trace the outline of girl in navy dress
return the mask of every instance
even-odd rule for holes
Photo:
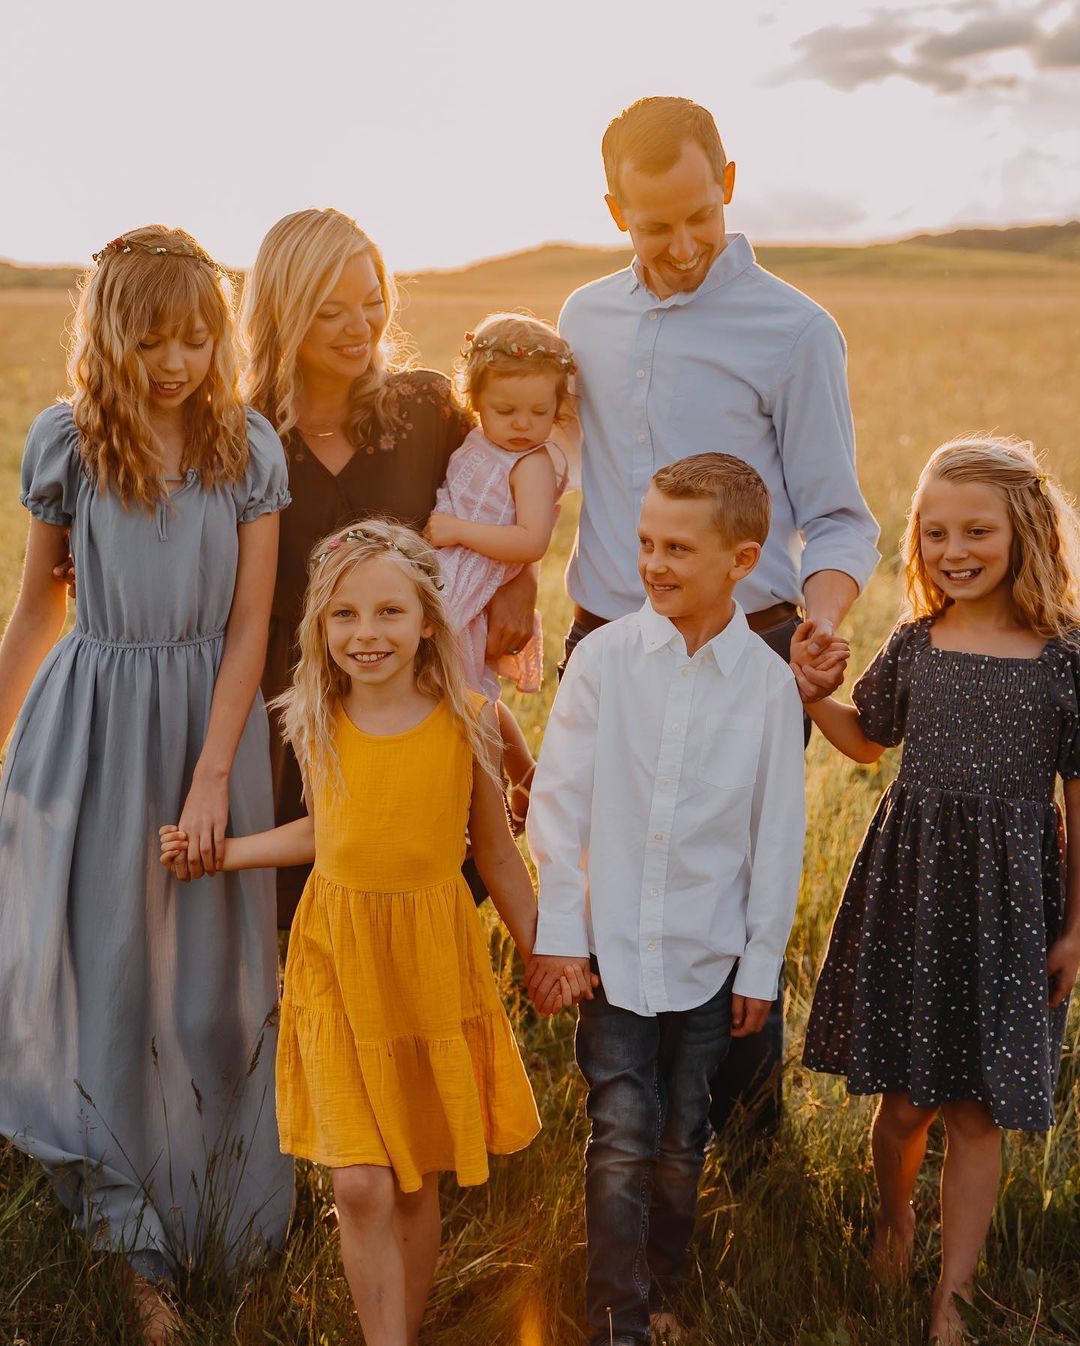
[[[988,1231],[1000,1179],[1000,1129],[1048,1130],[1069,996],[1080,962],[1080,607],[1076,514],[1027,444],[1002,438],[952,441],[935,451],[919,479],[903,546],[911,620],[901,622],[854,687],[852,707],[825,698],[806,707],[830,743],[858,762],[872,763],[889,747],[905,741],[899,773],[879,804],[852,869],[819,979],[807,1031],[804,1062],[813,1069],[846,1075],[850,1094],[881,1094],[870,1140],[880,1199],[872,1260],[881,1275],[906,1274],[916,1223],[910,1200],[933,1118],[942,1111],[948,1139],[941,1180],[942,1244],[940,1279],[932,1301],[929,1339],[951,1346],[964,1336],[955,1296],[971,1302],[976,1264]],[[1065,830],[1053,795],[1058,774],[1064,779]],[[797,678],[806,640],[791,651]]]

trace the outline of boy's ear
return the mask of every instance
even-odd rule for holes
[[[724,205],[730,204],[733,195],[736,173],[736,166],[734,161],[728,161],[726,164],[723,177]]]
[[[730,572],[732,578],[736,580],[742,579],[754,569],[761,555],[762,547],[760,543],[748,540],[738,542],[734,549],[734,563]]]
[[[618,202],[614,196],[608,193],[604,199],[613,220],[616,225],[621,232],[628,232],[628,225],[625,220],[622,210]]]

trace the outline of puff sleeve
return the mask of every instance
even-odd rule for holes
[[[277,513],[286,508],[291,501],[288,484],[288,471],[282,444],[268,420],[248,407],[247,412],[249,459],[246,476],[236,489],[237,515],[238,523],[249,523],[267,513]]]
[[[69,403],[58,403],[40,413],[30,427],[23,454],[21,472],[21,502],[33,517],[45,523],[62,527],[70,527],[75,513],[80,482],[83,476],[78,444],[78,434]]]
[[[910,682],[912,657],[918,642],[926,637],[925,623],[917,622],[898,625],[855,684],[852,693],[852,700],[858,713],[860,726],[867,739],[890,748],[900,743],[904,737]]]

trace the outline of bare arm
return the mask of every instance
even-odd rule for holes
[[[35,674],[63,628],[66,612],[67,585],[52,573],[67,557],[67,529],[31,517],[20,590],[0,646],[0,745],[6,740]]]
[[[852,577],[840,570],[826,570],[816,571],[805,580],[803,590],[807,619],[813,622],[826,635],[832,634],[852,606],[859,594],[858,585]]]
[[[1071,991],[1080,967],[1080,779],[1071,779],[1064,782],[1066,845],[1065,911],[1062,930],[1048,952],[1049,1003],[1052,1008],[1060,1005]]]
[[[524,564],[541,560],[547,550],[553,529],[556,488],[555,470],[547,451],[538,451],[520,461],[511,471],[510,486],[515,505],[516,523],[503,525],[484,524],[444,514],[432,514],[425,529],[425,537],[435,546],[461,545],[492,559],[509,563]]]
[[[178,825],[189,836],[188,861],[193,878],[219,870],[228,814],[228,780],[237,747],[258,688],[265,657],[271,601],[276,574],[279,517],[271,512],[238,527],[239,550],[233,600],[226,632],[222,661],[217,675],[206,736]]]
[[[256,868],[279,868],[312,863],[315,855],[313,819],[308,815],[266,832],[233,838],[226,838],[223,844],[221,870],[232,871]],[[178,878],[186,878],[188,874],[178,872],[177,861],[186,856],[188,841],[187,834],[177,827],[167,824],[159,829],[161,845],[161,863],[176,872]]]
[[[494,660],[508,652],[520,650],[533,634],[533,619],[538,587],[538,567],[534,564],[526,566],[511,580],[497,590],[488,606],[488,634],[486,652],[488,660]]]
[[[520,954],[527,960],[531,955],[535,938],[537,913],[535,894],[529,873],[510,833],[501,791],[478,762],[474,767],[473,789],[469,825],[475,863],[500,917],[509,931]],[[497,721],[493,707],[487,705],[482,712],[497,733]]]

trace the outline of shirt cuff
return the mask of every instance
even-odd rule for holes
[[[850,576],[862,592],[873,573],[879,559],[879,551],[869,540],[853,538],[842,540],[834,539],[809,542],[802,553],[800,565],[800,584],[804,586],[809,576],[824,570],[835,570]]]
[[[534,954],[558,956],[573,958],[589,957],[590,951],[587,923],[584,913],[545,911],[542,900],[538,913],[537,931],[533,949]]]
[[[784,959],[764,951],[748,948],[740,958],[733,987],[733,993],[755,999],[771,1001],[777,998],[780,973]]]

